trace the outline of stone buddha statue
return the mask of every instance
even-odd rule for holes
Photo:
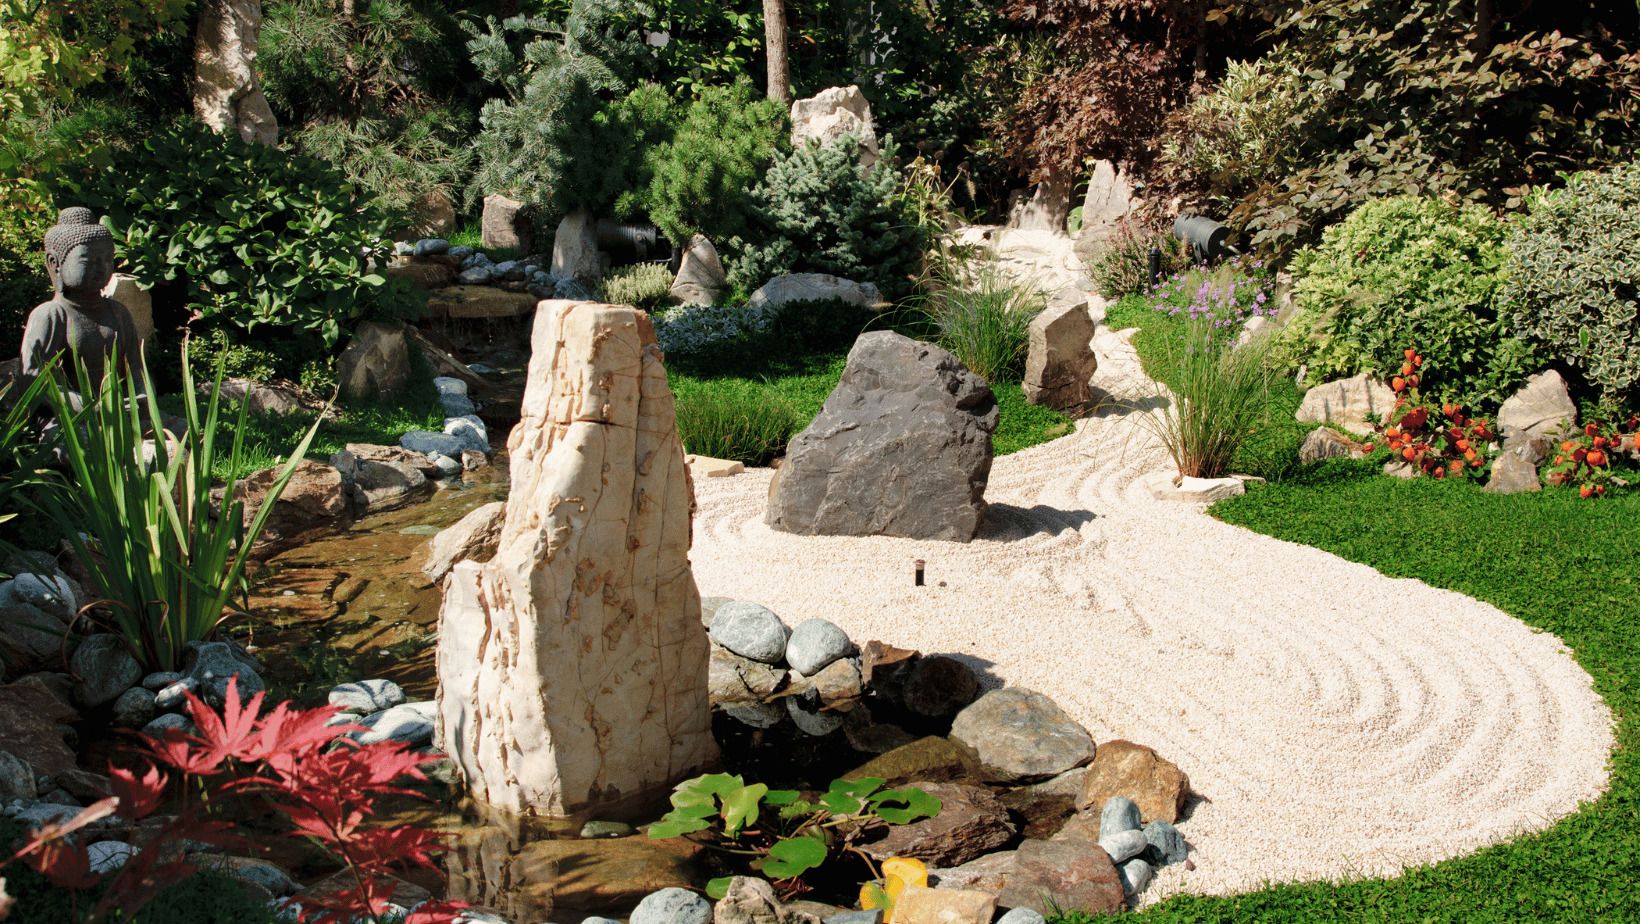
[[[44,245],[47,270],[55,289],[55,298],[33,309],[26,323],[21,350],[22,371],[27,378],[36,375],[49,359],[69,350],[83,361],[94,387],[101,386],[111,356],[116,356],[121,369],[136,377],[137,393],[146,393],[140,362],[135,361],[142,344],[129,311],[118,302],[102,294],[114,271],[114,242],[111,233],[96,220],[88,208],[72,207],[61,210],[57,224],[45,234]],[[63,376],[77,407],[80,402],[73,373]]]

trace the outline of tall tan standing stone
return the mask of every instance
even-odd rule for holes
[[[439,740],[458,766],[474,798],[504,812],[523,815],[615,815],[636,813],[715,760],[707,694],[708,646],[690,561],[692,490],[659,348],[647,313],[628,307],[550,300],[538,305],[521,420],[510,437],[511,488],[496,553],[487,563],[460,562],[445,580],[437,653]]]
[[[269,145],[277,143],[278,127],[276,119],[260,85],[255,66],[263,14],[261,0],[205,0],[199,17],[195,47],[195,75],[192,92],[195,115],[218,134],[232,130],[243,140]]]

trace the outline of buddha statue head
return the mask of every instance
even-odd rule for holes
[[[79,295],[100,293],[112,277],[115,257],[114,239],[108,229],[98,223],[90,210],[82,207],[71,207],[61,210],[57,224],[45,234],[44,247],[47,272],[59,294]]]

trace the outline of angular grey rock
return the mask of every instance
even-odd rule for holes
[[[119,841],[100,841],[89,844],[86,849],[90,864],[90,872],[97,874],[109,873],[122,867],[138,852],[130,843]]]
[[[1126,797],[1111,797],[1101,809],[1100,817],[1099,838],[1102,840],[1126,831],[1141,830],[1141,812],[1136,803]]]
[[[870,283],[861,283],[828,274],[803,273],[785,275],[770,280],[753,292],[747,303],[747,308],[766,308],[790,303],[838,300],[870,308],[881,302],[881,295],[876,286]]]
[[[1090,381],[1099,366],[1092,345],[1095,327],[1085,298],[1080,301],[1052,305],[1032,320],[1029,329],[1027,359],[1022,388],[1028,403],[1046,406],[1072,414],[1079,414],[1087,409],[1094,395]]]
[[[495,553],[503,522],[505,507],[505,501],[495,501],[472,511],[451,526],[439,532],[429,543],[428,555],[421,570],[433,583],[440,583],[457,562],[463,560],[488,561]]]
[[[1148,861],[1136,857],[1118,865],[1118,872],[1125,892],[1132,897],[1140,894],[1148,887],[1154,876],[1154,869]]]
[[[561,279],[572,279],[584,284],[591,284],[603,275],[603,259],[597,247],[595,218],[585,209],[579,209],[563,218],[557,227],[552,248],[551,273]]]
[[[481,224],[481,242],[483,247],[489,249],[509,249],[527,252],[534,248],[529,222],[522,217],[524,203],[501,194],[492,194],[484,197]]]
[[[353,471],[351,496],[358,514],[378,513],[401,508],[432,494],[434,486],[417,466],[398,461],[358,460]]]
[[[949,737],[977,755],[986,781],[1000,783],[1029,782],[1047,779],[1093,760],[1095,747],[1087,731],[1044,694],[1021,688],[1007,688],[988,692],[956,716]]]
[[[1530,445],[1521,444],[1505,450],[1493,462],[1488,482],[1483,490],[1488,493],[1501,494],[1531,493],[1541,491],[1542,486],[1537,464],[1530,460],[1534,453]]]
[[[725,706],[761,702],[783,686],[788,672],[779,667],[745,658],[717,644],[712,644],[708,671],[708,695],[712,704]]]
[[[447,418],[444,427],[445,433],[461,441],[461,449],[488,453],[490,449],[486,426],[481,419],[474,415]],[[459,456],[459,451],[454,453],[444,452],[445,455]]]
[[[1007,912],[997,919],[996,924],[1045,924],[1045,919],[1042,914],[1034,910],[1026,908],[1015,908]]]
[[[1577,409],[1570,396],[1567,384],[1559,372],[1547,370],[1532,377],[1514,394],[1500,406],[1497,417],[1497,427],[1505,449],[1511,449],[1524,444],[1535,438],[1556,438],[1564,428],[1575,425],[1577,418]]]
[[[689,305],[695,304],[708,305],[715,304],[727,287],[726,275],[717,251],[711,241],[703,235],[695,234],[683,251],[678,270],[670,290],[670,296],[680,304]]]
[[[428,431],[411,431],[400,436],[400,446],[408,450],[426,455],[437,452],[448,456],[459,457],[465,447],[464,441],[458,437],[443,433],[435,433]]]
[[[465,395],[440,396],[440,404],[447,417],[460,417],[476,414],[477,407],[473,401]]]
[[[785,645],[785,660],[793,669],[806,676],[813,676],[835,661],[853,654],[856,647],[843,630],[827,620],[812,617],[795,627]]]
[[[1299,422],[1327,423],[1342,427],[1354,433],[1364,434],[1371,433],[1375,427],[1394,406],[1395,396],[1391,388],[1366,372],[1347,379],[1336,380],[1315,386],[1306,392],[1295,415]]]
[[[241,702],[248,701],[254,694],[266,691],[266,685],[253,663],[234,645],[224,642],[193,643],[185,660],[186,678],[195,682],[200,696],[210,705],[220,707],[224,702],[230,681],[237,677],[237,689]]]
[[[1097,160],[1094,165],[1082,207],[1082,225],[1075,242],[1075,251],[1085,262],[1096,258],[1124,221],[1141,203],[1136,195],[1132,178],[1123,170],[1108,160]]]
[[[417,257],[423,257],[444,254],[450,250],[450,244],[448,240],[437,238],[427,238],[419,241],[414,245],[413,255]]]
[[[1299,449],[1299,456],[1301,463],[1312,464],[1326,459],[1353,456],[1361,458],[1363,447],[1334,430],[1327,427],[1320,427],[1307,434]]]
[[[153,719],[156,712],[156,695],[152,692],[139,686],[127,690],[115,700],[112,712],[113,724],[119,727],[130,728],[141,728]]]
[[[1016,190],[1009,196],[1009,211],[1004,227],[1013,230],[1046,232],[1061,236],[1067,235],[1074,181],[1070,172],[1055,168],[1050,170],[1042,180],[1029,190]]]
[[[1007,808],[989,787],[960,783],[919,783],[914,784],[942,803],[939,814],[904,825],[891,826],[884,837],[860,846],[862,850],[879,861],[897,856],[919,859],[933,867],[957,867],[1001,848],[1014,838],[1016,830]]]
[[[1144,833],[1139,830],[1123,830],[1099,839],[1099,846],[1105,850],[1114,863],[1120,864],[1146,851],[1150,845]]]
[[[350,399],[370,401],[401,391],[408,382],[411,372],[408,340],[403,325],[366,321],[358,324],[346,348],[337,360],[337,373],[342,395]]]
[[[780,902],[772,886],[763,879],[741,876],[732,878],[722,899],[717,902],[713,914],[713,924],[783,924],[785,919]]]
[[[653,892],[640,901],[629,916],[629,924],[711,924],[713,907],[706,899],[695,893],[682,888],[672,887]]]
[[[328,704],[343,711],[370,714],[388,709],[406,702],[405,693],[399,685],[388,679],[368,679],[360,681],[340,684],[332,688],[328,695]]]
[[[445,479],[454,478],[462,473],[463,467],[459,459],[452,458],[441,453],[433,453],[428,456],[429,461],[433,463],[438,469],[439,479]]]
[[[846,911],[823,918],[823,924],[882,924],[883,914],[880,909],[865,911]]]
[[[0,751],[0,806],[16,800],[31,802],[38,797],[36,775],[31,765],[24,759],[5,751]]]
[[[779,664],[785,654],[790,631],[776,613],[754,603],[735,601],[719,607],[709,628],[709,636],[713,642],[743,657],[768,664]]]
[[[465,260],[470,257],[476,252],[476,248],[468,245],[457,245],[451,247],[447,252],[447,256],[460,260]]]
[[[74,694],[81,705],[92,709],[111,702],[140,681],[143,675],[141,667],[128,651],[123,640],[119,636],[110,633],[91,636],[81,643],[70,659],[71,672],[79,678]]]
[[[804,535],[884,535],[910,538],[970,541],[978,532],[985,509],[984,493],[992,461],[992,438],[999,412],[992,389],[946,350],[887,331],[862,334],[851,350],[840,381],[813,422],[790,443],[785,464],[776,471],[765,519],[772,528]]]
[[[1143,835],[1149,847],[1146,853],[1147,860],[1156,868],[1182,862],[1188,857],[1188,845],[1182,833],[1172,823],[1158,820],[1146,824],[1143,829]]]

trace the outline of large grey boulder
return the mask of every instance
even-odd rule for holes
[[[1298,421],[1331,424],[1359,434],[1370,433],[1394,407],[1395,395],[1391,388],[1365,372],[1347,379],[1336,380],[1315,386],[1307,391],[1295,416]]]
[[[1033,319],[1029,329],[1027,361],[1022,387],[1028,402],[1075,414],[1087,409],[1093,394],[1090,381],[1097,368],[1097,360],[1091,344],[1096,329],[1085,300],[1052,305]]]
[[[686,305],[696,304],[705,305],[715,304],[727,286],[726,274],[715,247],[707,237],[697,234],[689,242],[683,252],[678,270],[670,290],[671,297],[679,303]]]
[[[812,140],[825,147],[848,135],[858,138],[861,144],[861,161],[863,166],[870,166],[877,160],[879,149],[870,106],[858,86],[826,88],[812,97],[794,100],[791,113],[791,143],[795,149]]]
[[[337,372],[342,394],[351,400],[374,400],[399,391],[406,385],[410,375],[409,347],[403,325],[374,322],[364,322],[358,325],[350,342],[337,361]]]
[[[1547,370],[1532,377],[1513,395],[1502,403],[1497,417],[1498,433],[1503,439],[1504,449],[1511,449],[1528,444],[1535,438],[1555,438],[1563,429],[1576,424],[1577,409],[1570,396],[1567,384],[1559,372]]]
[[[1075,243],[1076,253],[1085,260],[1094,258],[1119,228],[1141,204],[1136,195],[1132,178],[1110,160],[1095,161],[1082,207],[1082,224]]]
[[[765,308],[796,302],[842,301],[866,307],[876,306],[882,300],[879,290],[872,283],[861,283],[828,274],[800,273],[777,277],[768,281],[749,296],[747,308]]]
[[[808,535],[882,535],[969,542],[977,533],[985,511],[984,493],[992,461],[991,436],[997,426],[998,408],[990,387],[948,351],[886,330],[862,335],[851,350],[840,381],[813,422],[790,443],[785,463],[775,472],[765,521],[777,530]]]

